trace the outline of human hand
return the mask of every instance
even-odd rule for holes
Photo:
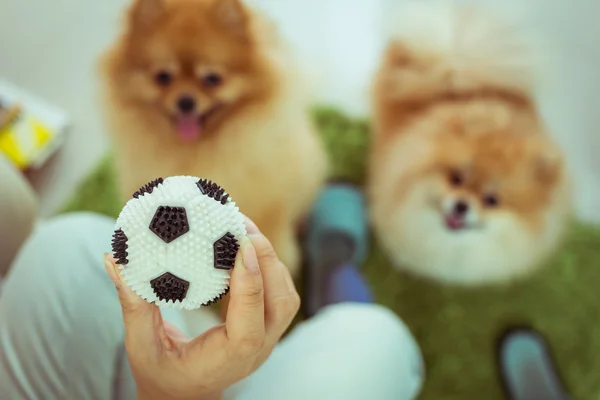
[[[212,329],[193,339],[187,337],[173,325],[163,320],[158,307],[145,301],[122,282],[111,255],[105,255],[105,266],[118,291],[125,327],[125,345],[130,365],[138,390],[138,400],[169,399],[219,399],[223,390],[252,373],[267,359],[279,339],[288,327],[299,309],[300,299],[287,268],[281,263],[268,239],[261,234],[253,222],[246,218],[246,225],[249,236],[241,239],[241,244],[231,276],[230,299],[225,323]]]

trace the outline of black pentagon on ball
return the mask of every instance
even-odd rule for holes
[[[238,242],[234,235],[228,232],[213,244],[214,264],[215,269],[231,270],[234,266],[235,260],[239,247]]]
[[[189,225],[185,208],[184,207],[164,206],[159,206],[157,209],[151,222],[149,228],[152,232],[166,243],[169,243],[180,237],[189,231]]]
[[[168,272],[150,281],[150,284],[155,294],[160,300],[169,301],[183,301],[187,294],[190,284],[188,281],[182,279],[171,273]]]

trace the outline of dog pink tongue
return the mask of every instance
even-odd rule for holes
[[[445,219],[447,227],[452,230],[460,230],[464,228],[465,228],[465,222],[463,218],[459,216],[453,215],[447,215]]]
[[[183,141],[189,142],[197,139],[201,134],[202,130],[198,120],[198,116],[179,116],[176,123],[179,136]]]

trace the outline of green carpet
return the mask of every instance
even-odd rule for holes
[[[426,381],[421,399],[491,400],[503,398],[494,363],[496,340],[500,332],[510,325],[516,324],[533,326],[545,334],[556,354],[560,369],[574,398],[580,400],[600,400],[600,236],[600,229],[575,223],[568,242],[546,266],[544,270],[528,281],[508,287],[473,289],[468,290],[441,286],[416,279],[394,271],[378,247],[374,244],[366,266],[366,273],[379,302],[393,309],[407,323],[421,346],[426,362]],[[361,184],[364,180],[365,163],[368,140],[368,125],[363,122],[350,121],[331,109],[316,111],[316,118],[331,155],[335,177],[350,179]],[[120,211],[109,157],[82,184],[76,195],[63,211],[88,210],[114,216]]]

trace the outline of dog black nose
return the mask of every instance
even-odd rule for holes
[[[196,107],[196,103],[195,99],[189,96],[183,96],[178,100],[177,105],[180,111],[184,113],[188,113],[192,112],[195,108]]]
[[[469,209],[469,206],[467,202],[463,200],[460,200],[456,202],[454,208],[454,213],[458,215],[463,215],[467,213]]]

